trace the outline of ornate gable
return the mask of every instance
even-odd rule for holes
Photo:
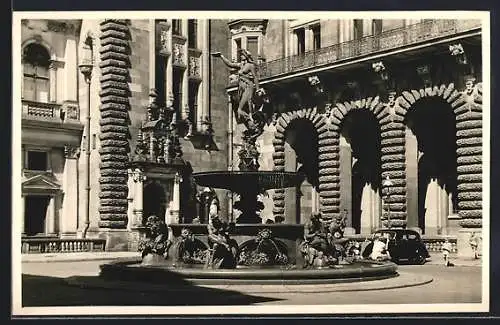
[[[61,187],[55,178],[52,174],[40,174],[34,175],[25,179],[22,183],[22,189],[23,193],[43,192],[48,194],[60,191]]]

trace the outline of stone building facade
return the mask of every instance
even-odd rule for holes
[[[219,51],[237,61],[240,47],[251,51],[257,63],[260,85],[269,95],[275,113],[258,140],[260,170],[299,171],[305,179],[297,188],[275,190],[264,198],[263,222],[304,223],[311,212],[320,211],[327,220],[345,215],[350,234],[366,235],[382,226],[415,228],[428,237],[457,236],[460,253],[468,254],[467,236],[482,229],[482,101],[481,22],[474,20],[370,20],[366,19],[322,20],[281,20],[249,19],[227,20],[120,20],[23,20],[22,25],[23,84],[22,89],[23,215],[23,237],[106,239],[106,250],[134,250],[140,230],[149,215],[162,215],[168,223],[201,223],[197,203],[187,197],[190,171],[236,170],[243,126],[237,122],[234,114],[236,85],[228,83],[229,73],[221,61],[210,59],[210,52]],[[222,215],[234,221],[231,196],[218,191]]]
[[[345,216],[350,233],[365,235],[381,227],[404,227],[416,229],[426,237],[443,238],[447,235],[458,238],[458,248],[464,255],[469,253],[468,239],[471,233],[480,231],[482,226],[482,97],[481,22],[477,20],[393,20],[346,19],[342,20],[237,20],[229,21],[233,59],[238,48],[245,48],[254,53],[259,64],[259,83],[271,97],[275,115],[260,138],[261,169],[303,172],[305,181],[296,189],[277,189],[265,202],[264,214],[270,219],[281,217],[285,223],[304,222],[311,212],[320,211],[326,219]],[[234,123],[233,153],[241,141],[241,128]],[[235,86],[227,88],[230,95],[236,90]],[[237,166],[237,156],[233,155],[233,166]]]
[[[152,106],[159,107],[162,112],[170,112],[179,132],[176,136],[183,161],[189,162],[189,170],[227,169],[227,98],[223,92],[213,89],[224,89],[227,83],[227,75],[215,62],[212,66],[209,54],[214,43],[219,50],[227,51],[226,22],[214,20],[22,20],[23,77],[22,99],[23,205],[23,241],[44,238],[55,246],[63,245],[50,239],[106,239],[106,250],[121,250],[136,249],[137,237],[147,215],[177,216],[176,222],[191,222],[195,209],[188,213],[190,201],[180,199],[183,178],[170,163],[160,158],[161,154],[146,158],[145,164],[129,164],[136,151],[136,145],[144,130],[165,131],[157,127],[147,129],[152,125],[167,125],[157,116],[153,122],[149,115]],[[86,249],[76,242],[68,250]],[[223,195],[219,195],[225,214],[227,204]],[[157,142],[154,149],[164,150]],[[211,71],[219,71],[216,77]]]

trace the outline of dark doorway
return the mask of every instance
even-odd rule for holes
[[[372,112],[365,110],[352,110],[345,118],[342,125],[342,134],[350,146],[351,160],[347,162],[351,167],[351,193],[350,191],[352,205],[349,207],[352,214],[352,226],[357,234],[361,232],[361,220],[363,212],[367,215],[371,215],[368,210],[376,210],[374,207],[380,205],[381,165],[381,134],[379,124]],[[379,197],[374,201],[367,198],[366,186]],[[368,211],[363,211],[363,205]],[[374,219],[373,214],[369,219]],[[372,206],[369,209],[367,203]]]
[[[158,216],[162,221],[165,217],[166,207],[167,202],[165,192],[163,188],[160,184],[154,182],[147,185],[144,190],[143,209],[143,222],[146,222],[148,217],[153,215]]]
[[[26,235],[31,236],[45,233],[45,224],[47,211],[50,199],[50,196],[27,196],[25,199],[24,231]]]
[[[408,114],[407,125],[416,137],[418,149],[418,225],[425,235],[426,227],[426,215],[430,216],[435,214],[436,204],[439,204],[434,197],[428,198],[430,182],[437,184],[439,193],[451,196],[451,205],[444,211],[440,210],[442,215],[434,216],[444,221],[448,214],[458,211],[457,190],[456,145],[456,136],[455,117],[450,105],[440,98],[425,98],[417,102],[413,110]]]
[[[304,118],[293,120],[288,126],[285,133],[285,140],[289,145],[293,152],[291,157],[286,156],[286,170],[299,172],[302,175],[304,180],[298,189],[286,189],[287,196],[287,200],[294,201],[296,214],[297,220],[307,218],[314,210],[318,210],[319,200],[318,194],[319,190],[318,135],[318,134],[312,122]]]

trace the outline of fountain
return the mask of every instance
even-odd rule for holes
[[[296,172],[260,171],[258,160],[260,154],[255,141],[263,132],[265,123],[270,117],[266,112],[267,98],[264,90],[258,89],[249,102],[248,113],[241,111],[241,97],[238,113],[246,127],[243,136],[243,145],[238,154],[240,159],[239,171],[212,171],[193,173],[192,177],[198,186],[228,190],[239,194],[239,200],[233,207],[242,212],[236,222],[225,222],[218,215],[218,200],[214,192],[206,191],[205,204],[210,204],[210,215],[206,223],[164,223],[160,218],[153,216],[148,218],[146,235],[141,242],[142,260],[110,263],[101,266],[102,278],[154,282],[165,284],[188,280],[197,283],[328,283],[379,279],[397,276],[396,265],[389,262],[367,261],[358,256],[348,256],[350,242],[343,235],[345,224],[344,220],[323,221],[320,214],[314,214],[306,225],[276,222],[271,224],[263,223],[258,213],[258,195],[268,190],[295,187],[301,184],[303,176]]]

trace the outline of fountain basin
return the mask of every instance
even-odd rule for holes
[[[194,173],[193,176],[197,185],[229,190],[239,193],[243,193],[261,190],[265,190],[281,188],[294,187],[302,181],[303,176],[295,172],[265,171],[212,171],[208,172],[204,172]]]
[[[203,284],[306,284],[339,283],[379,280],[398,276],[397,265],[391,262],[359,261],[348,264],[319,269],[306,269],[279,267],[256,268],[252,267],[239,267],[235,269],[206,269],[201,266],[185,268],[179,268],[163,265],[145,266],[141,264],[140,260],[134,261],[127,260],[123,261],[118,260],[112,263],[101,265],[100,277],[107,280],[114,280],[140,282],[159,284],[179,285],[188,283]]]
[[[303,239],[304,233],[304,225],[300,224],[234,224],[231,228],[231,238],[235,240],[240,247],[246,242],[254,240],[257,233],[262,230],[266,229],[271,231],[273,239],[283,244],[286,249],[289,263],[296,265],[303,265],[302,255],[298,252],[300,243]],[[208,230],[206,224],[169,224],[172,231],[173,241],[177,243],[180,238],[182,229],[189,229],[195,236],[197,240],[201,241],[205,247],[208,247]],[[176,256],[176,245],[172,245],[169,252],[169,256]]]

